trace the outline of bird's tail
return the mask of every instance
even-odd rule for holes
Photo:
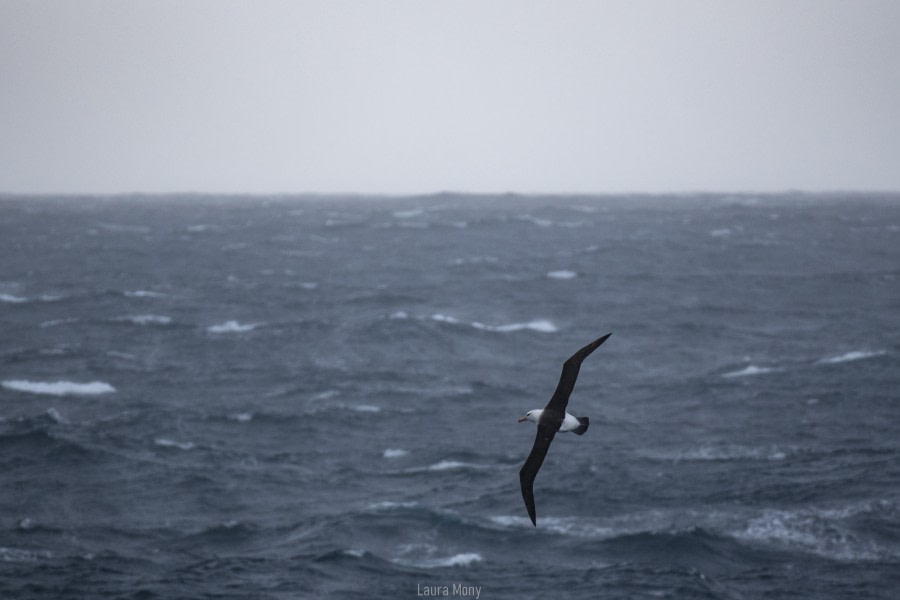
[[[576,417],[579,423],[578,427],[572,430],[572,432],[578,435],[583,435],[587,431],[589,424],[589,417]]]

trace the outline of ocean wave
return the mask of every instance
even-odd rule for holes
[[[36,394],[57,396],[78,395],[85,396],[112,393],[116,391],[114,387],[107,383],[99,381],[84,383],[66,381],[44,382],[25,380],[5,380],[0,383],[6,389]]]
[[[436,556],[438,548],[431,544],[410,544],[400,547],[400,556],[394,558],[392,562],[406,566],[428,569],[439,568],[464,567],[483,561],[481,554],[474,552],[463,552],[447,556]]]
[[[75,318],[64,318],[60,319],[55,319],[44,321],[39,324],[39,327],[44,328],[53,327],[61,325],[69,324],[78,322],[81,319]]]
[[[507,333],[528,330],[544,333],[554,333],[559,331],[556,325],[550,321],[545,319],[539,319],[527,322],[514,323],[502,325],[487,325],[477,321],[465,323],[454,317],[438,313],[431,316],[431,319],[438,322],[456,325],[461,324],[466,324],[471,327],[483,331]]]
[[[189,441],[185,442],[180,442],[167,438],[154,438],[154,444],[161,447],[170,448],[175,448],[186,451],[195,448],[195,444]]]
[[[900,555],[900,548],[894,543],[889,544],[880,533],[883,529],[882,523],[894,523],[900,510],[896,502],[885,500],[874,500],[842,506],[820,507],[813,506],[792,509],[736,507],[697,509],[640,511],[600,519],[570,516],[566,517],[539,517],[539,527],[545,531],[566,537],[587,538],[611,544],[641,540],[640,546],[647,549],[658,541],[670,548],[680,540],[685,542],[698,536],[775,549],[805,552],[832,560],[852,562],[863,561],[896,560]],[[523,515],[496,515],[488,518],[488,526],[504,529],[533,530],[530,519]]]
[[[230,320],[223,323],[211,326],[207,328],[207,331],[211,333],[238,333],[252,331],[260,325],[259,323],[246,324],[242,324],[234,320]]]
[[[139,298],[161,298],[166,296],[166,294],[145,290],[135,290],[133,291],[125,291],[124,294],[126,297]]]
[[[720,461],[743,460],[783,460],[789,455],[786,450],[772,446],[758,447],[730,444],[726,445],[703,445],[684,450],[666,451],[655,451],[643,452],[642,456],[652,460],[675,461]]]
[[[567,270],[554,270],[556,271],[551,271],[546,274],[547,278],[562,280],[572,279],[578,276],[575,271]]]
[[[12,295],[13,294],[0,293],[0,302],[8,303],[13,304],[20,304],[29,302],[28,298]]]
[[[37,550],[8,547],[0,547],[0,562],[19,563],[31,563],[52,558],[53,554],[49,551],[45,550]]]
[[[397,508],[414,508],[418,506],[418,503],[413,501],[407,502],[383,501],[374,503],[368,505],[367,509],[376,511],[383,510],[389,510]]]
[[[492,468],[491,466],[446,459],[426,466],[414,467],[402,470],[403,474],[414,474],[432,472],[457,471],[459,470],[482,471]]]
[[[894,560],[900,557],[900,550],[896,546],[890,547],[868,536],[855,525],[854,521],[859,518],[878,521],[884,514],[896,514],[896,504],[884,501],[874,503],[870,502],[838,508],[766,509],[761,514],[750,519],[743,527],[730,532],[735,538],[754,543],[764,543],[786,548],[803,551],[829,559],[841,561],[865,561]]]
[[[383,453],[383,458],[397,458],[409,455],[409,451],[402,449],[386,449]]]
[[[759,367],[751,364],[740,370],[728,372],[723,374],[722,377],[732,378],[739,377],[751,376],[781,371],[781,368],[767,367]]]
[[[11,304],[23,304],[33,302],[33,298],[24,297],[6,293],[0,293],[0,302]],[[37,298],[38,301],[43,302],[54,302],[63,299],[64,296],[53,294],[43,294]]]
[[[115,319],[116,321],[132,323],[136,325],[168,325],[172,323],[172,318],[164,315],[144,314],[142,315],[131,315],[119,317]]]
[[[817,364],[836,364],[866,359],[885,355],[887,351],[851,351],[838,356],[823,358],[817,361]]]

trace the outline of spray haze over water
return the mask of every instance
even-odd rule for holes
[[[574,197],[465,196],[448,194],[413,198],[216,198],[212,197],[0,198],[0,573],[0,595],[11,598],[174,597],[412,597],[427,586],[480,586],[480,598],[538,598],[563,590],[569,598],[892,598],[900,584],[900,397],[900,197],[890,195]],[[547,403],[564,358],[609,330],[616,335],[582,367],[570,406],[592,419],[587,435],[557,439],[534,485],[541,519],[532,528],[519,493],[518,471],[533,442],[534,430],[516,425],[517,416]]]

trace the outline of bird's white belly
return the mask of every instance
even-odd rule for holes
[[[564,419],[558,431],[565,432],[571,431],[576,428],[580,425],[579,421],[572,415],[566,412]]]

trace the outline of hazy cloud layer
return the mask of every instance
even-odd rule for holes
[[[555,192],[826,189],[900,189],[900,35],[900,3],[891,1],[595,2],[435,2],[407,1],[217,2],[33,2],[0,0],[0,191],[13,192],[338,192],[411,193],[437,190]]]

